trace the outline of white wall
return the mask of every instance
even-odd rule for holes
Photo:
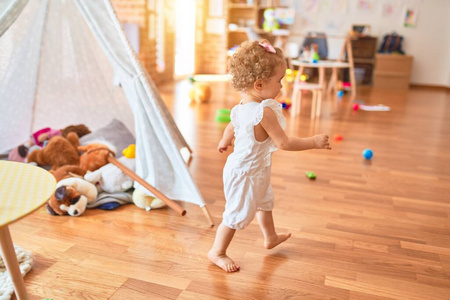
[[[328,42],[331,58],[337,58],[342,44],[342,38],[336,37],[344,37],[353,24],[367,24],[371,26],[371,35],[377,36],[380,44],[385,34],[395,31],[404,37],[403,47],[406,53],[413,56],[414,60],[411,81],[412,83],[430,85],[437,85],[450,87],[450,0],[366,0],[373,5],[371,10],[364,10],[357,7],[361,0],[285,0],[280,3],[296,9],[295,23],[290,27],[292,34],[291,41],[301,43],[306,32],[311,31],[319,31],[326,32],[329,37]],[[402,23],[405,7],[417,8],[419,12],[416,27],[412,28],[404,27]],[[383,14],[383,4],[392,4],[394,9],[390,15]],[[319,3],[314,11],[308,11],[306,5],[313,2]],[[344,9],[339,8],[339,4],[345,4]]]

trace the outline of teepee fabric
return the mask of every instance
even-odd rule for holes
[[[10,56],[3,58],[3,69],[0,58],[0,135],[0,153],[2,148],[15,146],[27,139],[32,131],[45,127],[62,128],[67,125],[83,123],[92,128],[99,128],[113,118],[120,120],[134,130],[136,137],[136,160],[137,174],[172,199],[185,201],[204,206],[205,204],[196,186],[180,153],[187,145],[160,96],[157,89],[130,46],[109,0],[33,0],[28,3],[21,14],[0,39],[0,48],[3,42]],[[25,32],[19,42],[16,37],[7,39],[9,32],[18,34],[21,30]],[[1,18],[0,29],[7,26],[6,21],[11,18]],[[17,49],[24,49],[23,58],[12,58],[21,53]],[[22,89],[23,95],[17,96],[17,89]],[[19,124],[18,117],[26,122]],[[19,77],[27,80],[25,85]],[[30,67],[37,69],[25,70]],[[20,102],[20,107],[14,105]],[[10,40],[15,43],[13,47]]]

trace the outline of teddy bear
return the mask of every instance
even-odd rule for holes
[[[124,172],[112,163],[108,163],[99,169],[85,174],[84,179],[92,183],[100,183],[97,186],[99,192],[103,191],[108,193],[112,193],[123,192],[133,187],[133,180],[129,177],[123,173]],[[134,172],[136,168],[134,158],[128,158],[122,155],[118,160],[121,164]]]
[[[77,125],[70,125],[62,129],[54,129],[47,127],[39,130],[33,133],[28,141],[11,150],[8,156],[8,160],[13,161],[21,162],[25,162],[29,153],[36,149],[42,149],[48,142],[52,137],[61,135],[65,138],[71,132],[75,132],[79,138],[91,132],[87,126],[83,124],[79,124]]]
[[[78,149],[82,154],[80,158],[80,162],[79,164],[82,169],[86,171],[94,171],[100,168],[109,163],[108,159],[110,155],[114,156],[116,152],[116,148],[110,143],[106,141],[101,141],[99,142],[94,142],[84,146],[79,146]]]
[[[150,196],[148,192],[144,187],[140,186],[134,190],[132,197],[132,199],[136,206],[140,208],[147,210],[145,211],[149,211],[153,209],[161,208],[167,205],[161,200],[161,199]]]
[[[98,193],[95,185],[80,178],[73,177],[71,178],[67,178],[62,180],[57,183],[55,192],[47,203],[47,210],[50,214],[57,215],[63,215],[68,214],[72,216],[79,216],[83,214],[86,209],[88,203],[94,202],[97,198]]]
[[[73,177],[83,178],[86,173],[87,172],[77,165],[66,165],[61,167],[56,170],[50,170],[50,172],[55,178],[57,182],[58,182],[63,179]]]
[[[33,162],[39,165],[51,165],[51,170],[55,170],[65,165],[79,165],[79,157],[77,148],[79,145],[79,139],[77,134],[71,131],[66,138],[59,136],[55,136],[49,140],[47,145],[43,149],[38,149],[28,153],[27,160],[28,164],[29,163]]]

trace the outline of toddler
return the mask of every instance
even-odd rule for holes
[[[231,111],[231,121],[225,130],[218,147],[220,153],[226,152],[235,137],[234,152],[229,155],[223,171],[224,192],[226,200],[226,204],[222,222],[218,228],[213,246],[208,255],[209,259],[215,264],[227,272],[234,272],[239,270],[239,266],[226,255],[226,251],[234,235],[236,230],[244,229],[256,216],[264,236],[264,247],[270,249],[287,240],[292,235],[288,233],[276,233],[272,215],[274,196],[270,183],[271,167],[271,154],[278,148],[283,150],[298,151],[310,149],[331,149],[328,136],[322,134],[307,138],[288,137],[284,131],[286,124],[281,105],[273,99],[279,94],[282,87],[282,82],[286,69],[286,64],[281,50],[270,45],[268,41],[262,40],[243,43],[229,61],[229,71],[231,75],[231,84],[236,90],[241,91],[243,98]]]

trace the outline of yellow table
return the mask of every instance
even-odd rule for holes
[[[23,279],[20,270],[9,230],[8,225],[22,218],[41,207],[49,198],[55,189],[56,183],[55,179],[52,174],[41,168],[27,164],[15,162],[4,161],[0,161],[0,253],[4,260],[6,268],[9,271],[16,295],[17,299],[28,299]]]

